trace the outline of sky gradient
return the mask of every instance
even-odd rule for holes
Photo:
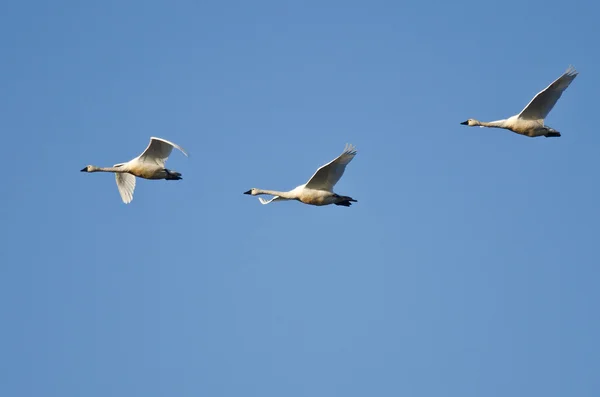
[[[593,125],[599,87],[598,4],[588,1],[477,2],[307,1],[211,2],[106,1],[97,3],[60,0],[56,2],[25,1],[4,4],[0,13],[0,105],[6,165],[2,187],[0,262],[0,396],[66,397],[71,396],[237,396],[585,397],[600,396],[599,243],[600,220],[598,179],[600,136]],[[347,142],[359,150],[334,190],[359,200],[351,207],[313,207],[290,201],[263,205],[243,192],[253,187],[285,191],[306,182],[316,169],[340,154]],[[79,173],[88,164],[107,166],[130,160],[143,151],[152,135],[184,146],[190,158],[174,150],[166,166],[183,174],[181,182],[138,180],[132,204],[122,204],[113,175]],[[503,130],[460,126],[465,119],[498,120],[520,112],[533,96],[562,74],[571,63],[580,73],[545,120],[562,138],[528,138]]]

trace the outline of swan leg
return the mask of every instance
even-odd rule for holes
[[[341,206],[349,207],[351,206],[351,202],[357,202],[357,200],[351,199],[353,198],[346,196],[342,196],[344,197],[340,197],[341,200],[333,204]]]
[[[165,171],[167,174],[165,178],[167,180],[181,180],[181,173],[176,172],[169,170],[165,168]]]
[[[545,138],[554,137],[561,137],[561,136],[560,132],[556,131],[551,131],[553,132],[549,132],[543,136],[547,137]]]

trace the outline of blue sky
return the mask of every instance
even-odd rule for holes
[[[7,396],[461,396],[597,396],[600,391],[598,230],[600,222],[598,178],[600,135],[593,126],[599,87],[597,4],[589,1],[419,2],[369,1],[148,2],[111,0],[99,3],[26,1],[3,4],[0,14],[0,102],[6,168],[2,184],[0,273],[0,394]],[[358,200],[351,208],[306,206],[294,201],[265,205],[241,193],[252,187],[286,190],[306,182],[317,168],[337,156],[349,141],[359,150],[335,190]],[[79,173],[86,164],[108,166],[134,158],[145,148],[151,135],[182,144],[191,157],[174,152],[166,164],[184,175],[180,182],[138,180],[133,203],[122,204],[112,175]],[[561,139],[528,138],[507,131],[460,126],[468,117],[494,121],[520,112],[530,99],[571,65],[581,72],[545,121],[563,135]]]

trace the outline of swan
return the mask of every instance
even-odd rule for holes
[[[155,179],[178,180],[182,179],[180,173],[165,168],[165,163],[172,151],[173,147],[181,151],[184,155],[188,156],[185,150],[176,144],[161,138],[151,137],[150,142],[148,146],[141,155],[125,163],[116,164],[112,167],[100,167],[89,165],[79,171],[84,172],[114,172],[118,189],[123,202],[128,205],[133,199],[133,194],[136,182],[135,176],[146,179]]]
[[[489,122],[483,122],[473,119],[469,119],[459,124],[462,125],[499,128],[507,129],[516,133],[530,137],[536,137],[540,136],[551,137],[560,137],[561,133],[543,124],[544,120],[552,109],[562,94],[575,78],[579,74],[572,65],[557,79],[547,87],[536,95],[520,113],[506,119]]]
[[[264,205],[276,201],[297,200],[305,204],[320,206],[332,204],[348,207],[351,206],[351,202],[358,202],[349,196],[341,196],[333,192],[333,188],[342,176],[348,163],[352,160],[357,153],[354,146],[346,144],[345,148],[341,155],[319,168],[306,184],[298,186],[292,190],[285,192],[253,188],[243,193],[254,196],[264,194],[275,196],[268,201],[259,196],[259,201]]]

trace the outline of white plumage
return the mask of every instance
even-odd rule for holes
[[[534,97],[524,109],[518,114],[506,119],[489,122],[482,122],[474,119],[470,119],[460,124],[464,125],[507,129],[519,134],[531,137],[545,136],[546,137],[560,137],[561,133],[543,124],[544,120],[552,109],[562,94],[579,73],[571,66],[570,66],[562,75]]]
[[[333,192],[333,188],[343,175],[346,167],[357,153],[353,146],[347,144],[342,154],[330,162],[319,168],[313,175],[306,184],[298,186],[294,189],[286,192],[253,188],[243,194],[256,195],[266,194],[274,196],[270,200],[266,200],[261,197],[258,198],[262,204],[268,204],[274,201],[297,200],[307,204],[319,206],[332,204],[344,206],[350,206],[355,200],[347,196],[341,196]]]
[[[182,179],[180,173],[165,168],[165,164],[174,147],[187,156],[186,151],[176,144],[161,138],[151,137],[149,144],[142,154],[135,158],[125,163],[116,164],[112,167],[98,167],[89,165],[82,169],[81,172],[114,172],[118,189],[123,202],[127,204],[132,201],[136,183],[135,177],[154,180],[155,179],[178,180]]]

